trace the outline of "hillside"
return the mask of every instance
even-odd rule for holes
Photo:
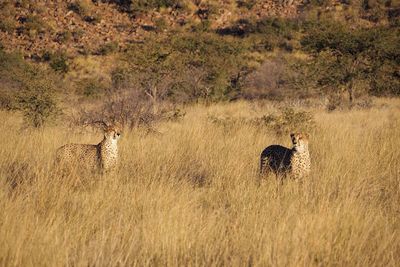
[[[81,0],[77,1],[36,1],[32,4],[28,1],[5,1],[1,6],[1,16],[2,20],[0,36],[1,42],[7,50],[19,50],[29,57],[37,57],[48,51],[64,50],[70,55],[90,53],[95,53],[102,44],[116,42],[122,48],[130,43],[141,40],[147,31],[165,32],[176,28],[193,26],[206,17],[211,21],[212,28],[225,27],[234,19],[249,17],[260,17],[268,15],[275,15],[285,17],[296,17],[298,13],[299,1],[279,4],[271,0],[257,2],[249,9],[245,7],[239,8],[240,4],[229,1],[213,6],[214,10],[211,13],[209,5],[200,3],[196,5],[192,3],[184,9],[169,7],[157,8],[133,14],[125,11],[116,3],[107,3],[107,1],[90,1]]]
[[[83,103],[92,109],[82,112],[90,117],[94,114],[108,114],[109,118],[122,117],[131,124],[160,118],[164,105],[200,102],[234,101],[240,99],[268,99],[276,101],[295,99],[323,98],[328,110],[357,106],[357,101],[365,102],[369,96],[400,96],[399,72],[400,56],[400,10],[398,1],[355,1],[259,1],[253,0],[199,1],[179,0],[99,1],[77,0],[72,1],[3,1],[0,5],[0,108],[23,111],[37,127],[61,111],[70,114],[67,110]]]
[[[247,19],[258,20],[264,17],[276,17],[296,19],[314,14],[324,17],[344,18],[354,25],[354,21],[362,25],[375,25],[388,23],[388,18],[398,16],[399,10],[395,3],[382,5],[378,2],[374,3],[363,12],[359,11],[360,7],[355,4],[350,5],[345,1],[334,1],[312,2],[297,0],[280,1],[274,0],[261,1],[257,0],[193,1],[148,1],[140,0],[136,6],[130,1],[92,1],[86,0],[64,1],[9,1],[0,3],[0,40],[5,49],[22,51],[27,57],[37,58],[42,56],[45,52],[65,51],[71,56],[79,54],[97,53],[101,46],[114,41],[123,49],[127,44],[141,40],[150,31],[155,31],[159,34],[176,30],[189,30],[203,21],[207,21],[210,30],[222,29],[229,26],[236,21]]]

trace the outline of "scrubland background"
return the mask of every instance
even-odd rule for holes
[[[39,131],[19,132],[17,118],[2,112],[0,165],[1,169],[0,212],[0,264],[4,266],[62,266],[167,265],[302,266],[396,266],[400,260],[399,215],[400,191],[400,177],[398,139],[400,133],[399,100],[380,100],[379,108],[335,112],[329,113],[314,109],[316,126],[311,132],[310,149],[312,160],[311,177],[302,184],[287,180],[281,187],[271,175],[258,186],[257,177],[259,154],[266,145],[278,143],[289,146],[289,136],[276,137],[275,133],[262,125],[246,124],[244,118],[257,118],[260,113],[275,110],[276,106],[266,103],[260,104],[244,102],[190,107],[182,120],[162,123],[157,127],[158,133],[126,129],[120,143],[120,165],[115,173],[102,176],[91,175],[81,176],[77,185],[75,172],[60,177],[52,164],[55,148],[67,142],[97,143],[102,134],[88,131],[80,132],[62,127],[49,127]],[[225,123],[216,122],[209,115],[225,119]]]
[[[0,0],[0,266],[394,266],[399,265],[400,259],[400,54],[400,2],[396,0],[123,0],[84,0],[50,1]],[[83,171],[79,165],[67,173],[54,164],[55,149],[67,143],[100,143],[103,133],[92,124],[99,120],[121,123],[125,131],[119,143],[120,161],[116,172],[103,175]],[[273,144],[290,145],[289,134],[292,130],[310,133],[311,176],[302,183],[288,180],[281,187],[272,175],[258,183],[259,154],[267,146]]]

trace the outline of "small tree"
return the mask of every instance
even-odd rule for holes
[[[400,30],[396,28],[384,27],[372,29],[349,29],[342,26],[325,22],[308,30],[301,42],[304,50],[310,53],[313,57],[313,64],[309,65],[312,69],[310,78],[316,81],[316,86],[325,89],[335,88],[340,91],[346,91],[350,102],[354,101],[354,90],[355,84],[359,83],[368,84],[367,88],[370,92],[380,94],[383,92],[388,92],[392,94],[399,94],[400,90],[398,86],[399,75],[398,68],[400,61]]]
[[[241,46],[234,42],[230,38],[226,39],[215,34],[200,33],[177,34],[168,38],[149,38],[142,44],[135,44],[130,48],[123,58],[132,74],[130,78],[137,84],[155,105],[161,100],[171,97],[176,99],[179,95],[185,101],[199,98],[216,99],[229,98],[233,89],[236,90],[239,84],[236,80],[242,77],[242,72],[243,63]],[[117,84],[121,83],[124,79],[119,74],[114,77]]]
[[[42,127],[46,121],[47,121],[51,118],[56,116],[59,112],[53,93],[54,89],[49,81],[45,80],[33,80],[24,85],[23,89],[18,92],[16,96],[17,103],[16,108],[21,111],[27,124],[28,124],[36,128]]]
[[[312,67],[314,71],[312,73],[316,82],[316,85],[324,89],[329,88],[336,88],[341,91],[347,91],[350,103],[354,98],[354,82],[359,79],[364,79],[368,71],[369,66],[367,53],[370,48],[371,44],[364,39],[360,31],[347,29],[343,26],[339,25],[334,25],[330,23],[323,23],[321,27],[313,28],[309,30],[307,35],[300,41],[305,51],[310,52],[314,57],[314,63]]]
[[[51,72],[44,69],[37,65],[30,64],[23,60],[22,56],[15,54],[11,54],[0,51],[0,83],[7,84],[7,90],[4,94],[7,96],[5,108],[21,111],[27,124],[34,127],[39,127],[43,126],[45,122],[54,117],[59,113],[55,96],[55,82],[58,76]]]

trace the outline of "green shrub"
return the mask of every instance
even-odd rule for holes
[[[183,0],[108,0],[107,2],[113,3],[117,4],[122,11],[130,13],[135,12],[148,11],[154,9],[166,8],[181,9],[186,7],[185,1]]]
[[[0,81],[8,90],[1,95],[6,96],[3,108],[6,108],[20,111],[23,115],[27,126],[40,127],[47,122],[52,120],[60,113],[55,96],[56,86],[58,79],[54,74],[42,68],[38,65],[30,64],[23,60],[22,56],[16,53],[11,54],[0,51]]]
[[[268,114],[257,120],[259,124],[260,123],[273,131],[276,135],[287,135],[293,132],[308,132],[312,131],[315,127],[315,122],[313,116],[310,112],[302,111],[297,111],[292,108],[282,108],[279,114]]]
[[[91,98],[96,98],[100,96],[104,93],[106,89],[106,85],[98,79],[94,78],[85,78],[77,82],[76,87],[76,93],[77,93],[86,97]]]
[[[74,41],[79,41],[79,39],[83,37],[85,33],[86,32],[82,29],[77,29],[72,32],[72,36],[74,39]]]
[[[14,18],[16,14],[16,12],[15,7],[11,1],[0,1],[0,30],[4,32],[11,33],[16,29],[16,22]]]
[[[230,27],[223,29],[219,30],[220,35],[246,36],[253,34],[260,34],[268,36],[269,38],[274,37],[279,37],[290,38],[293,31],[299,30],[299,21],[295,20],[284,19],[275,17],[265,17],[258,20],[240,19],[234,22]]]
[[[91,1],[87,0],[77,0],[73,2],[68,4],[68,9],[78,14],[84,21],[95,24],[99,22],[101,18],[96,14],[94,13],[92,9],[93,9]]]
[[[236,0],[236,3],[239,8],[246,8],[250,10],[251,9],[255,6],[256,2],[256,0]]]
[[[167,29],[168,25],[166,20],[162,17],[158,18],[156,18],[155,21],[156,30],[159,32],[163,31],[163,30]]]
[[[28,15],[25,19],[23,23],[23,26],[18,30],[24,34],[31,36],[29,37],[34,37],[39,34],[42,34],[48,30],[50,30],[48,26],[43,20],[40,16],[34,15]]]
[[[39,80],[34,79],[26,82],[23,89],[18,92],[16,96],[17,109],[21,111],[27,124],[32,126],[36,128],[41,127],[48,121],[54,118],[58,115],[60,111],[57,106],[56,101],[54,94],[54,86],[50,80],[43,78]]]
[[[103,44],[99,46],[98,53],[100,55],[106,55],[114,53],[118,51],[119,46],[117,42],[110,42]]]
[[[327,49],[333,50],[343,54],[355,55],[364,51],[370,47],[370,40],[365,39],[361,31],[348,29],[345,25],[338,23],[326,21],[317,21],[315,22],[310,22],[306,27],[306,35],[301,39],[301,44],[306,51],[311,52],[320,52]]]
[[[66,30],[67,31],[64,31],[57,33],[56,40],[57,42],[62,43],[66,43],[72,39],[72,33],[70,31]]]
[[[89,23],[96,24],[100,22],[101,21],[101,17],[99,15],[93,14],[95,15],[89,15],[84,17],[83,20]]]
[[[15,96],[10,92],[9,91],[1,90],[0,93],[0,109],[3,110],[8,110],[6,111],[14,110],[16,106],[15,100]]]
[[[10,33],[14,32],[16,28],[16,24],[14,20],[10,18],[3,18],[5,19],[1,19],[0,24],[0,30],[4,32]]]
[[[185,7],[185,5],[184,1],[180,0],[138,0],[136,1],[132,1],[133,9],[134,10],[139,10],[158,9],[163,7],[167,8],[169,7],[172,8],[181,8]]]
[[[314,6],[324,6],[330,3],[329,2],[328,0],[310,0],[308,3],[309,5]]]
[[[78,0],[68,4],[68,9],[75,12],[76,13],[82,17],[82,18],[88,15],[90,15],[89,14],[91,10],[91,5],[90,1],[84,0]]]
[[[111,73],[111,80],[113,88],[117,89],[118,90],[122,89],[129,88],[132,83],[134,79],[132,71],[125,67],[121,67],[119,66],[114,69]]]
[[[350,29],[337,23],[325,22],[312,23],[313,27],[307,27],[306,35],[302,38],[301,43],[304,50],[312,55],[314,59],[314,63],[309,66],[312,68],[310,79],[316,82],[315,86],[323,89],[333,89],[341,91],[347,91],[350,102],[353,101],[354,93],[354,84],[359,83],[363,83],[367,84],[365,91],[378,95],[399,95],[400,93],[398,78],[398,67],[400,63],[400,29],[388,27],[379,27],[368,29]]]
[[[69,70],[68,59],[66,54],[64,53],[58,53],[54,54],[51,54],[49,60],[49,64],[52,69],[57,72],[62,73],[67,73]]]
[[[219,36],[215,34],[194,32],[195,33],[178,33],[168,38],[152,38],[148,39],[142,44],[135,44],[129,48],[127,53],[123,55],[123,59],[126,63],[136,79],[137,86],[145,91],[154,90],[163,98],[170,97],[177,101],[192,101],[199,98],[218,99],[224,99],[229,98],[228,94],[231,86],[232,77],[235,77],[245,64],[242,55],[244,49],[241,43],[236,42],[232,39]]]

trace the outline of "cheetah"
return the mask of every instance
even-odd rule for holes
[[[77,166],[86,170],[99,170],[103,172],[109,171],[115,168],[118,160],[118,148],[117,143],[121,135],[120,127],[116,125],[108,125],[107,123],[100,121],[101,125],[104,131],[104,137],[102,141],[96,145],[88,144],[67,144],[57,149],[56,154],[56,162],[65,166],[73,167]]]
[[[260,174],[263,176],[267,175],[270,171],[274,172],[278,178],[278,176],[284,177],[288,175],[295,179],[300,179],[309,175],[311,163],[308,146],[308,138],[305,134],[299,133],[292,133],[290,135],[293,145],[291,149],[278,145],[273,145],[269,146],[262,151],[260,158]]]

